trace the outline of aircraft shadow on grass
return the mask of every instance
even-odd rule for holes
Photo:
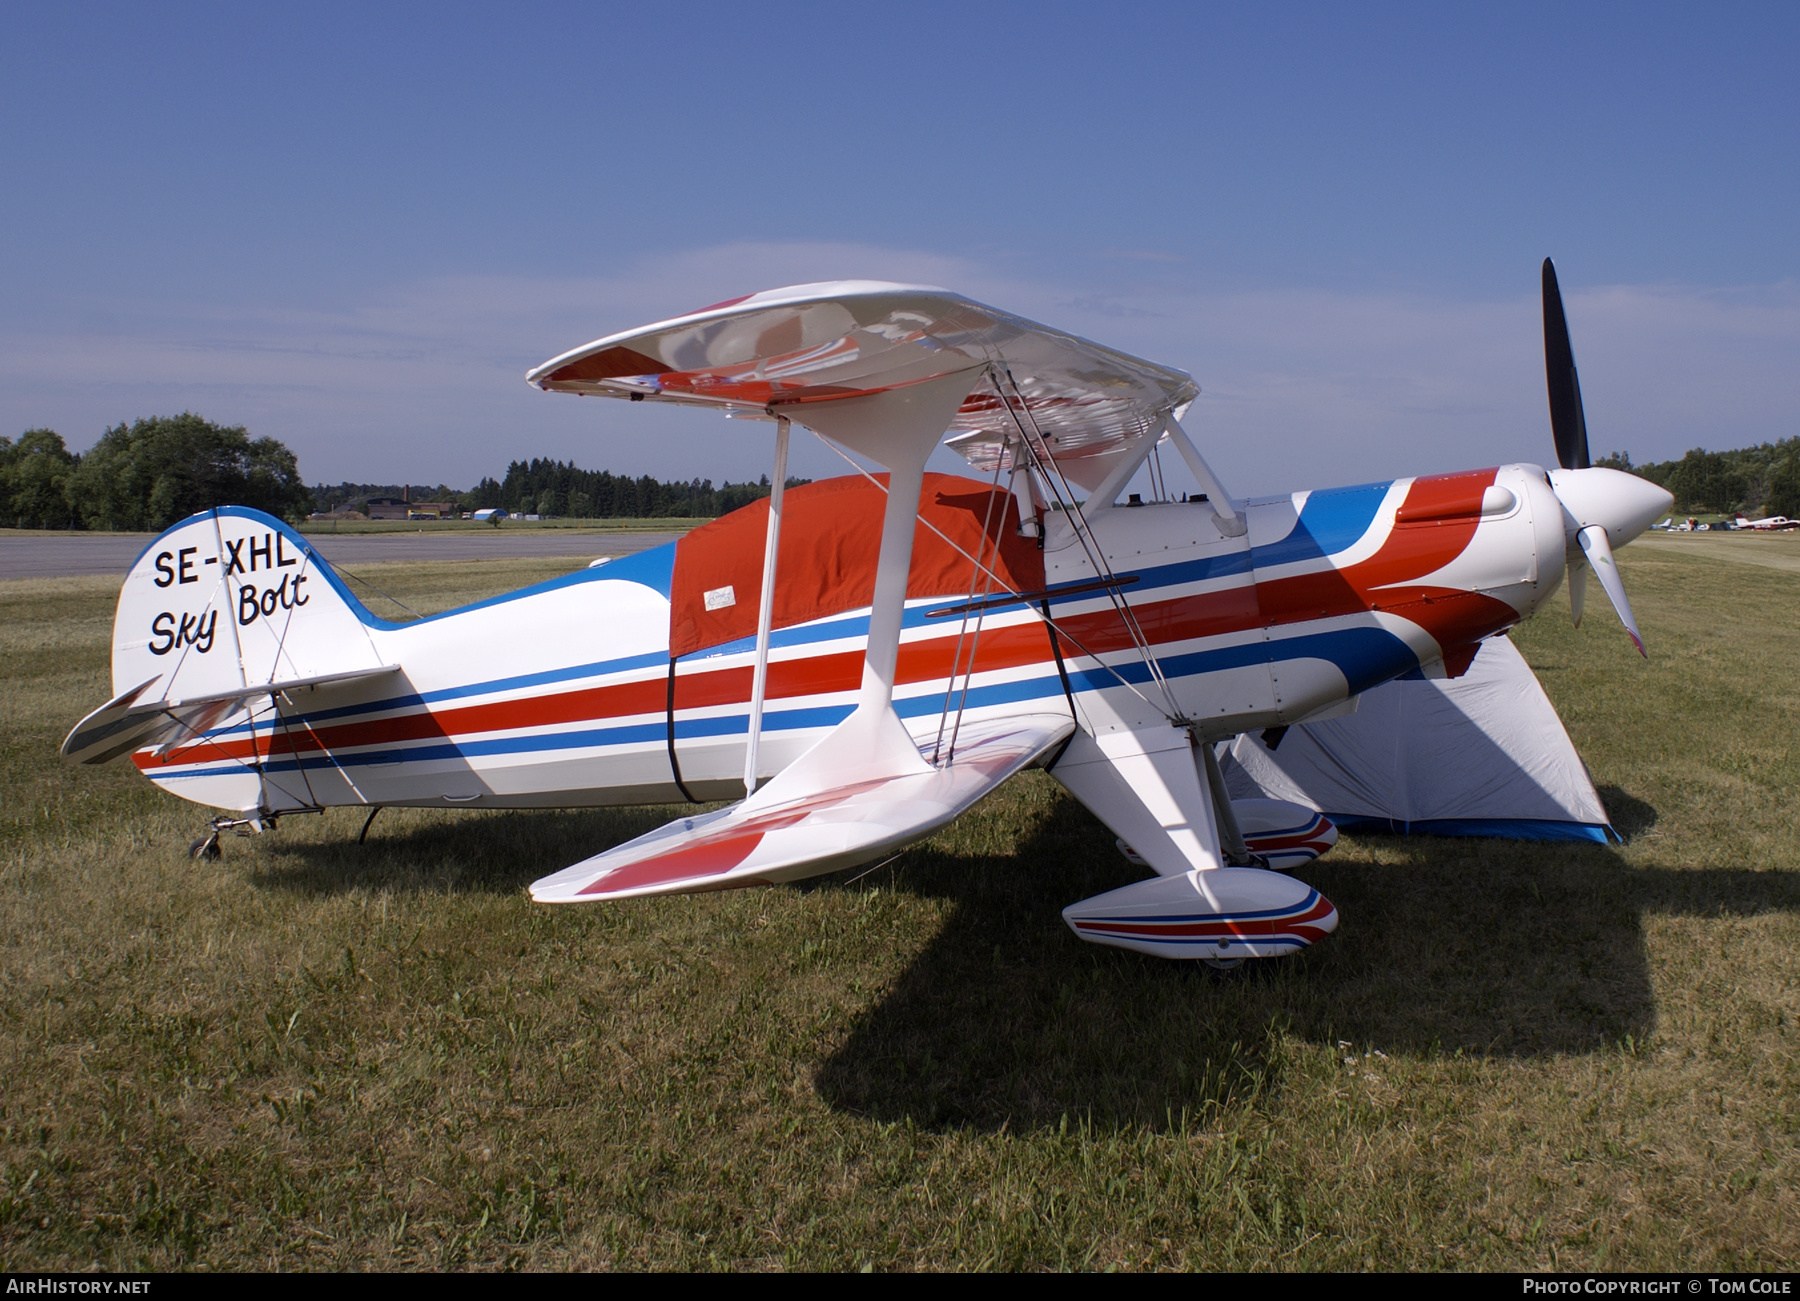
[[[1741,915],[1800,908],[1800,879],[1787,873],[1633,868],[1603,846],[1396,836],[1366,837],[1378,864],[1322,861],[1303,876],[1337,903],[1342,920],[1337,932],[1313,951],[1221,979],[1200,968],[1082,944],[1060,926],[1062,904],[1133,880],[1140,873],[1117,858],[1109,835],[1069,800],[1009,859],[968,862],[918,852],[895,886],[952,895],[960,902],[948,924],[819,1071],[818,1086],[835,1105],[882,1118],[938,1126],[1056,1123],[1064,1113],[1105,1123],[1164,1124],[1280,1085],[1285,1069],[1281,1035],[1366,1052],[1517,1057],[1605,1051],[1648,1034],[1657,1018],[1642,925],[1647,914]],[[1610,790],[1604,794],[1629,836],[1655,820],[1650,806]]]
[[[1084,1116],[1101,1125],[1169,1125],[1280,1087],[1291,1063],[1283,1038],[1390,1054],[1517,1057],[1609,1051],[1654,1029],[1656,1012],[1642,925],[1645,915],[1740,916],[1800,908],[1800,876],[1774,872],[1629,867],[1615,851],[1596,845],[1393,836],[1360,837],[1375,863],[1324,860],[1302,875],[1334,901],[1342,918],[1338,932],[1310,952],[1220,977],[1195,964],[1173,963],[1078,941],[1061,921],[1062,906],[1141,877],[1115,850],[1111,834],[1071,799],[1061,798],[1009,856],[964,857],[920,845],[865,880],[827,877],[795,888],[811,892],[877,887],[953,901],[948,921],[893,985],[861,1012],[846,1041],[817,1067],[816,1086],[834,1108],[936,1128],[1034,1127]],[[517,891],[575,845],[628,837],[661,824],[665,810],[636,809],[560,815],[502,814],[480,822],[421,827],[365,846],[293,845],[259,874],[263,884],[314,895],[352,887],[502,892]],[[1616,825],[1629,840],[1654,825],[1655,809],[1612,787],[1602,792]],[[422,866],[454,860],[475,865],[443,872]]]

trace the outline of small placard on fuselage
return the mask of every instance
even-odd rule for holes
[[[734,606],[736,602],[734,586],[728,585],[720,588],[708,590],[703,593],[704,608],[709,612]]]

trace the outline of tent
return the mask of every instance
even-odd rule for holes
[[[1416,674],[1364,692],[1354,713],[1237,738],[1221,761],[1231,797],[1292,800],[1322,812],[1341,828],[1530,839],[1605,841],[1617,838],[1590,777],[1539,682],[1515,646],[1503,636],[1484,641],[1466,673],[1455,679],[1428,679]]]

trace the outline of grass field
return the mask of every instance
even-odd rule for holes
[[[1575,632],[1562,602],[1516,634],[1588,762],[1627,844],[1595,847],[1349,836],[1306,876],[1339,905],[1342,927],[1316,950],[1229,978],[1077,942],[1058,917],[1064,904],[1135,878],[1104,830],[1039,774],[1027,774],[939,836],[864,880],[582,908],[533,907],[525,883],[664,819],[664,810],[526,814],[387,811],[360,849],[354,810],[292,821],[205,864],[186,857],[203,811],[160,794],[126,767],[64,769],[54,752],[70,722],[104,699],[114,581],[0,582],[0,1269],[392,1267],[1791,1268],[1799,1254],[1800,770],[1800,572],[1644,539],[1621,559],[1653,659],[1641,663],[1602,601]],[[383,566],[376,580],[416,609],[441,608],[570,568],[549,561]]]

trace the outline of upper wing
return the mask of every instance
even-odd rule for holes
[[[693,893],[798,879],[868,862],[931,833],[1065,739],[1075,726],[1069,716],[1033,714],[963,726],[954,760],[942,768],[802,791],[776,804],[748,801],[708,814],[679,820],[532,884],[531,895],[537,902],[578,902],[658,894]]]
[[[952,446],[977,465],[991,468],[1007,435],[1034,424],[1064,473],[1087,488],[1100,481],[1112,455],[1142,433],[1160,430],[1165,416],[1191,403],[1198,390],[1189,376],[933,287],[844,280],[772,290],[601,339],[548,361],[527,374],[528,381],[546,390],[710,405],[752,411],[870,394],[992,364],[1011,379],[977,385],[951,424]]]

